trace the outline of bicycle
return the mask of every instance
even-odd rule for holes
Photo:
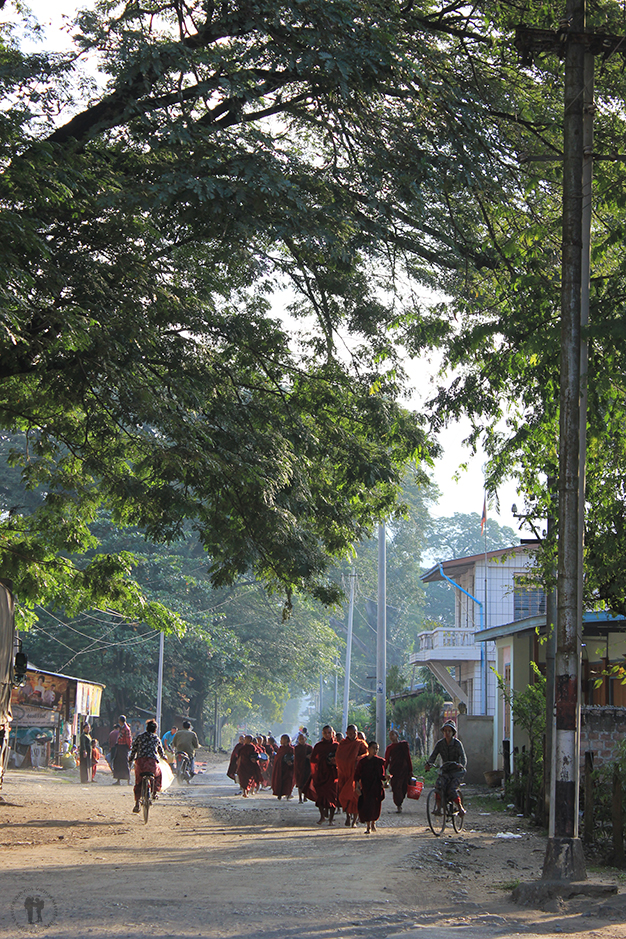
[[[152,796],[155,779],[154,774],[150,773],[142,773],[142,777],[140,803],[143,809],[143,814],[144,824],[148,823],[149,809],[152,804],[153,800]]]
[[[185,781],[189,785],[193,776],[191,769],[191,760],[188,754],[182,750],[176,753],[176,774],[179,784]]]
[[[435,788],[429,792],[426,807],[428,823],[431,830],[437,838],[443,833],[448,822],[452,824],[454,831],[458,833],[462,830],[464,822],[464,814],[459,811],[459,805],[450,798],[447,791],[448,786],[446,784],[446,792],[440,803],[441,815],[434,815],[437,803],[436,796],[437,792]]]

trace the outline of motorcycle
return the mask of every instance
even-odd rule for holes
[[[180,785],[184,782],[189,784],[194,775],[191,769],[191,760],[188,754],[182,750],[176,753],[176,776]]]

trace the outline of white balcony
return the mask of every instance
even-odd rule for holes
[[[409,656],[409,665],[422,664],[431,661],[437,661],[451,664],[464,661],[468,662],[481,660],[481,643],[474,642],[474,629],[454,629],[439,627],[433,630],[420,633],[418,637],[418,650]]]

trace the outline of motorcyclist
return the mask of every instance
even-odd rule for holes
[[[172,747],[172,742],[178,730],[177,726],[174,726],[162,736],[162,744],[166,754],[166,758],[171,768],[173,768],[175,764],[175,753]]]
[[[195,775],[195,753],[199,746],[199,742],[196,734],[193,730],[189,721],[185,720],[182,725],[183,729],[178,731],[174,736],[171,743],[172,749],[177,755],[177,770],[180,762],[178,755],[181,751],[185,753],[189,756],[190,762],[191,776]]]
[[[442,809],[441,804],[442,792],[445,799],[456,803],[461,816],[465,815],[466,811],[462,803],[459,785],[465,775],[467,764],[466,755],[462,743],[456,736],[456,726],[452,720],[447,720],[442,727],[443,736],[436,744],[425,765],[425,771],[428,771],[439,756],[441,760],[441,766],[440,773],[435,784],[436,802],[435,815],[441,815]]]

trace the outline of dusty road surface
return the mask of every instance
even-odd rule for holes
[[[484,810],[468,790],[468,830],[436,840],[426,826],[424,801],[405,804],[405,812],[398,816],[389,796],[385,801],[378,833],[365,837],[363,828],[345,829],[341,816],[334,828],[316,826],[317,813],[313,805],[279,801],[266,792],[244,801],[225,775],[226,763],[214,763],[187,788],[171,787],[153,808],[148,824],[132,813],[132,788],[111,786],[111,777],[103,773],[95,784],[83,785],[59,771],[11,771],[5,779],[0,817],[0,939],[12,939],[35,934],[55,939],[121,939],[127,937],[241,939],[494,939],[517,936],[626,939],[626,893],[603,901],[576,898],[547,913],[519,908],[511,902],[506,886],[517,880],[534,880],[540,873],[546,843],[522,818]]]

